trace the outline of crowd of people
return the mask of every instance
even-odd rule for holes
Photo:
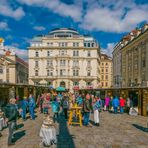
[[[68,119],[68,110],[69,110],[73,107],[81,107],[81,111],[83,118],[83,125],[87,127],[91,127],[90,122],[89,124],[90,119],[90,115],[92,112],[94,119],[94,124],[97,126],[101,125],[100,124],[100,112],[105,111],[113,112],[113,113],[117,114],[118,112],[122,114],[123,113],[125,112],[125,109],[129,111],[130,108],[133,104],[132,99],[128,98],[128,99],[121,97],[118,98],[117,96],[113,97],[107,96],[103,99],[101,98],[97,95],[86,93],[81,93],[83,94],[77,93],[64,92],[60,93],[55,92],[53,93],[43,93],[40,95],[35,99],[31,93],[28,98],[24,97],[23,99],[19,99],[19,97],[13,98],[12,97],[4,110],[5,121],[7,124],[9,129],[8,144],[8,145],[12,145],[14,144],[13,139],[13,132],[17,126],[17,119],[19,115],[21,117],[23,121],[26,121],[26,114],[28,113],[30,114],[30,118],[31,120],[35,120],[35,116],[34,111],[37,106],[39,111],[39,112],[45,114],[50,114],[51,110],[52,112],[54,123],[58,119],[60,115],[64,115],[66,122]]]

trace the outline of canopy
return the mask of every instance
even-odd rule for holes
[[[65,91],[67,90],[63,87],[60,86],[56,88],[56,91]]]

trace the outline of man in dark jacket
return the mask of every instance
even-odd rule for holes
[[[5,115],[7,119],[9,129],[8,144],[9,145],[13,145],[16,144],[12,142],[13,132],[15,127],[18,114],[18,111],[17,111],[15,103],[16,103],[16,99],[15,98],[11,98],[9,102],[6,107],[5,111]]]
[[[90,113],[92,110],[91,98],[89,94],[87,94],[84,100],[83,106],[84,118],[84,123],[83,121],[84,126],[89,126],[89,119]]]

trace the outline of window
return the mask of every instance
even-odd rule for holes
[[[51,60],[47,60],[47,66],[53,66],[53,61]]]
[[[102,69],[102,74],[104,71],[104,69]]]
[[[107,88],[108,84],[106,81],[106,86]]]
[[[35,76],[38,76],[38,70],[35,70]]]
[[[64,69],[60,69],[60,76],[65,76],[66,74],[66,70]]]
[[[146,63],[144,59],[142,62],[142,67],[145,67],[146,65]]]
[[[53,76],[53,71],[51,70],[47,70],[47,76]]]
[[[73,47],[79,47],[79,42],[73,42]]]
[[[60,60],[60,66],[65,66],[66,64],[66,60]]]
[[[73,64],[74,68],[75,66],[79,66],[79,61],[77,60],[73,60]]]
[[[87,47],[90,47],[90,43],[86,44],[89,46]]]
[[[1,65],[0,70],[0,74],[3,74],[3,67]]]
[[[104,75],[102,75],[102,80],[104,80]]]
[[[105,78],[106,78],[107,81],[108,79],[108,75],[107,74]]]
[[[79,70],[73,70],[73,76],[79,76]]]
[[[92,47],[94,47],[94,43],[92,43]]]
[[[91,82],[87,82],[87,86],[91,86],[92,85]]]
[[[102,63],[102,66],[104,66],[104,63]]]
[[[79,86],[79,82],[75,81],[73,82],[73,86]]]
[[[91,71],[89,71],[91,70],[87,71],[87,76],[91,76]]]
[[[108,72],[108,69],[106,69],[106,72]]]
[[[47,55],[48,57],[52,56],[53,51],[52,53],[52,51],[47,51]]]
[[[84,43],[84,47],[88,46],[86,45],[88,44]]]
[[[35,61],[35,67],[38,67],[39,66],[39,62],[37,61]]]
[[[78,51],[73,51],[73,56],[79,56],[79,51],[77,50]]]
[[[61,47],[67,47],[68,43],[66,42],[60,42],[59,45]]]
[[[108,63],[106,63],[106,66],[108,66]]]
[[[104,84],[102,81],[102,86],[103,88]]]
[[[36,58],[37,57],[39,57],[39,52],[37,50],[35,53]]]
[[[62,50],[60,51],[59,52],[60,55],[64,55],[68,52],[66,50]]]
[[[87,56],[90,57],[91,56],[91,52],[89,51],[88,50]]]
[[[48,42],[47,45],[49,46],[53,46],[53,43],[52,42]]]
[[[87,61],[87,66],[90,67],[91,65],[91,61]]]

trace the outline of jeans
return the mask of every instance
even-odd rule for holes
[[[53,119],[55,123],[55,119],[59,118],[58,117],[58,112],[54,112]]]
[[[26,109],[23,109],[22,113],[22,117],[25,121],[26,117]]]
[[[14,121],[12,121],[8,123],[9,133],[8,140],[8,144],[11,144],[12,142],[13,133],[15,128],[16,122]]]
[[[122,107],[120,107],[120,113],[124,113],[124,108]]]
[[[33,119],[34,121],[35,117],[34,112],[34,108],[29,108],[30,114],[31,115],[31,119]]]
[[[117,113],[118,111],[118,107],[114,107],[114,113]]]
[[[65,108],[63,109],[65,118],[66,120],[68,118],[67,114],[67,110],[69,109]]]
[[[89,123],[89,117],[90,113],[88,112],[84,112],[84,125],[88,125]]]

